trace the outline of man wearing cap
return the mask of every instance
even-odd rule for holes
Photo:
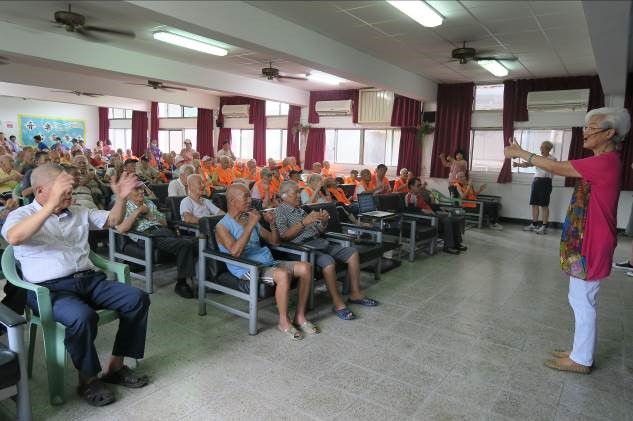
[[[184,158],[185,161],[190,162],[193,160],[193,155],[196,151],[192,148],[192,141],[189,139],[185,139],[184,143],[185,147],[185,148],[181,150],[180,156]]]
[[[217,151],[217,156],[218,158],[224,156],[228,157],[229,158],[234,161],[237,159],[231,149],[230,141],[226,140],[225,140],[222,145],[221,149]]]

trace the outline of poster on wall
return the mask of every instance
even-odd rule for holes
[[[24,146],[30,146],[35,145],[34,136],[40,135],[45,143],[50,147],[55,143],[55,139],[59,137],[64,145],[68,148],[72,147],[72,139],[84,140],[85,132],[85,121],[81,120],[52,117],[27,115],[25,114],[18,114],[19,137],[18,142]]]

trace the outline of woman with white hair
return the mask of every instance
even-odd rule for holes
[[[577,160],[557,162],[524,150],[514,139],[504,152],[506,158],[521,158],[536,167],[560,176],[580,178],[571,199],[561,237],[560,258],[563,271],[570,276],[569,301],[575,316],[575,329],[572,351],[555,350],[550,353],[557,358],[545,360],[545,365],[553,369],[584,374],[589,374],[593,365],[597,338],[596,328],[597,314],[597,296],[600,284],[610,273],[613,253],[617,244],[616,236],[617,206],[620,189],[622,168],[619,151],[630,128],[630,117],[626,108],[603,108],[591,110],[586,116],[583,134],[583,147],[592,151],[594,156]]]
[[[314,204],[331,202],[332,200],[329,190],[328,192],[324,187],[323,177],[319,174],[311,174],[308,179],[308,183],[306,187],[303,188],[300,195],[302,204]]]

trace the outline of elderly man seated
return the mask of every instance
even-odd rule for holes
[[[154,203],[145,197],[144,187],[137,179],[137,183],[127,201],[125,219],[116,227],[120,232],[125,233],[133,229],[151,237],[156,248],[168,254],[175,255],[177,260],[177,282],[174,289],[175,293],[184,298],[194,298],[193,291],[187,283],[187,278],[191,279],[194,274],[194,258],[196,238],[182,237],[177,237],[175,233],[168,228],[165,215],[159,211]]]
[[[136,173],[140,178],[143,181],[147,183],[156,183],[160,182],[160,174],[158,170],[150,165],[150,158],[146,155],[149,155],[149,151],[148,153],[141,157],[139,164],[137,164]]]
[[[312,272],[310,264],[306,262],[275,261],[269,248],[261,245],[260,238],[269,244],[274,245],[280,243],[280,236],[275,221],[275,217],[272,212],[264,212],[264,218],[270,225],[270,232],[259,224],[261,216],[258,212],[250,208],[251,198],[247,187],[240,184],[233,184],[227,190],[227,200],[228,212],[216,226],[216,237],[221,251],[237,257],[241,257],[265,264],[267,267],[259,270],[260,281],[276,286],[275,296],[279,314],[278,330],[287,334],[294,340],[302,340],[305,334],[316,334],[320,332],[319,328],[306,319],[305,315],[312,279]],[[288,299],[291,283],[293,278],[298,278],[298,297],[296,313],[292,322],[288,315]],[[247,269],[227,263],[227,267],[232,274],[239,278],[248,279],[250,273]]]
[[[215,169],[217,176],[217,182],[214,178],[214,185],[218,185],[227,186],[231,185],[234,179],[235,178],[231,167],[232,167],[231,159],[227,156],[219,156],[219,165]]]
[[[200,218],[223,214],[224,212],[212,203],[209,199],[202,197],[204,190],[204,184],[202,176],[198,174],[193,174],[188,177],[187,182],[189,190],[189,195],[182,200],[180,204],[180,211],[181,219],[187,223],[197,224]]]
[[[12,155],[2,155],[0,158],[0,197],[8,199],[10,198],[14,188],[22,181],[23,176],[14,169],[14,163]]]
[[[338,317],[344,320],[350,320],[355,317],[351,310],[347,308],[337,288],[336,283],[337,278],[335,265],[336,261],[347,264],[351,290],[351,294],[347,303],[369,306],[377,306],[377,301],[367,297],[362,292],[360,284],[360,261],[358,251],[353,247],[346,247],[330,242],[321,236],[327,229],[329,215],[326,211],[306,213],[300,206],[299,186],[291,181],[286,181],[281,185],[280,194],[282,202],[276,210],[276,224],[283,240],[306,244],[315,249],[317,256],[316,263],[322,270],[326,285],[334,303],[333,310]]]
[[[81,176],[80,184],[90,189],[93,198],[96,204],[102,209],[105,207],[106,202],[104,197],[102,188],[103,184],[101,180],[98,176],[95,169],[89,165],[87,158],[83,155],[76,155],[73,160],[74,165],[79,169]]]
[[[95,270],[89,259],[88,230],[114,226],[120,222],[124,216],[126,198],[133,191],[136,180],[126,176],[112,182],[112,189],[119,198],[110,212],[94,210],[79,206],[72,206],[72,195],[73,177],[54,164],[46,164],[34,169],[31,178],[35,198],[33,202],[10,213],[2,229],[2,235],[14,248],[15,257],[20,264],[24,280],[48,288],[50,292],[54,319],[65,326],[65,345],[79,374],[78,392],[90,405],[101,406],[113,402],[116,398],[103,382],[117,384],[132,388],[144,387],[148,382],[148,377],[137,374],[124,364],[124,357],[143,358],[144,351],[148,311],[150,302],[147,294],[134,287],[106,279],[106,274]],[[112,309],[118,313],[120,322],[111,357],[99,378],[101,367],[94,343],[97,333],[98,316],[95,309]],[[36,295],[29,290],[27,301],[31,308],[37,309]]]
[[[99,209],[93,197],[90,189],[86,186],[81,184],[81,174],[79,170],[76,166],[70,165],[66,165],[68,166],[63,166],[64,170],[73,177],[73,186],[72,195],[73,205],[77,205],[86,207],[90,209]]]
[[[187,181],[188,177],[194,173],[194,168],[191,164],[187,164],[180,167],[179,174],[178,178],[171,181],[168,186],[168,197],[187,196]]]
[[[262,200],[262,208],[269,208],[278,206],[277,194],[273,187],[272,183],[273,173],[266,167],[261,169],[260,174],[260,179],[255,182],[251,190],[251,197],[254,199],[258,199]]]

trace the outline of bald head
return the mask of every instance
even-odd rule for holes
[[[226,189],[227,205],[227,210],[229,214],[235,215],[239,215],[240,213],[248,211],[250,207],[251,198],[250,193],[248,187],[242,184],[232,184]]]

